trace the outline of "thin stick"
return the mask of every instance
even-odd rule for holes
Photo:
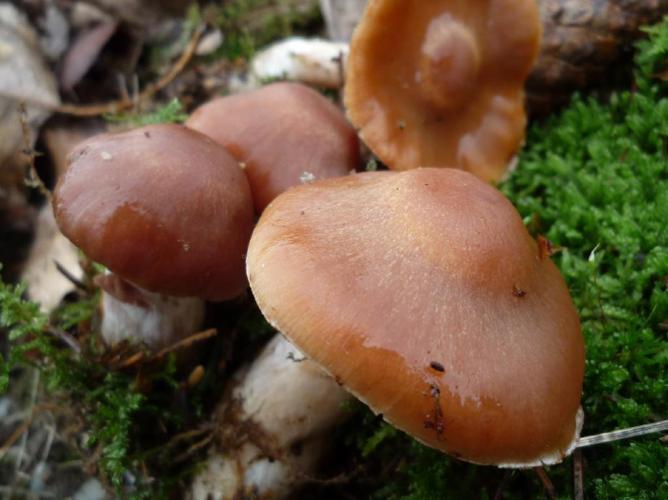
[[[173,344],[161,350],[152,357],[157,360],[172,352],[176,351],[189,346],[194,343],[202,341],[212,337],[218,334],[218,329],[212,328],[196,333]]]
[[[538,476],[541,481],[548,496],[552,500],[556,500],[558,497],[558,495],[555,487],[544,468],[545,467],[535,467],[534,470]]]
[[[137,101],[148,100],[159,91],[171,83],[178,74],[182,72],[195,53],[199,41],[204,31],[204,25],[200,25],[195,29],[191,38],[183,53],[167,73],[155,82],[150,84],[134,99],[127,95],[118,100],[106,103],[86,105],[65,104],[55,105],[41,100],[0,91],[0,97],[24,103],[28,105],[41,108],[56,113],[82,117],[90,117],[108,114],[113,114],[133,107]]]
[[[585,437],[578,439],[576,444],[576,448],[581,448],[626,439],[637,437],[649,434],[668,431],[668,419],[662,421],[623,429],[599,434]]]
[[[4,458],[4,457],[9,450],[14,444],[26,431],[31,424],[33,419],[32,413],[19,427],[17,427],[3,444],[0,448],[0,459]]]
[[[21,436],[20,446],[15,467],[15,471],[20,471],[22,464],[28,437],[30,430],[30,424],[34,418],[35,406],[40,380],[40,374],[39,370],[35,369],[33,370],[34,376],[32,382],[29,410],[30,408],[30,414],[27,426]]]
[[[48,425],[48,432],[47,437],[42,453],[40,462],[46,462],[52,448],[52,447],[56,433],[56,428],[52,425]]]
[[[574,496],[574,500],[584,500],[584,489],[583,485],[584,481],[583,476],[583,471],[582,452],[580,449],[576,449],[573,454],[573,476]]]
[[[144,359],[145,355],[143,350],[132,355],[128,358],[122,361],[118,364],[118,368],[127,368],[136,364]]]
[[[199,441],[190,446],[186,451],[177,456],[172,459],[175,463],[178,463],[191,458],[198,451],[202,449],[208,445],[212,441],[214,437],[213,432]]]
[[[65,343],[69,347],[77,354],[81,354],[81,347],[79,343],[73,336],[66,332],[55,328],[50,328],[46,330],[46,331]]]
[[[197,437],[207,433],[211,433],[212,429],[209,427],[203,427],[196,429],[186,431],[175,436],[165,445],[168,447],[173,446],[177,443],[181,441],[186,441],[194,437]]]
[[[83,291],[87,291],[87,288],[83,282],[77,278],[62,265],[61,263],[54,259],[53,262],[57,270],[69,281],[77,288]]]

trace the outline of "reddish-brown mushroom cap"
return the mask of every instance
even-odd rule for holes
[[[276,196],[290,187],[300,184],[302,176],[307,172],[318,179],[345,175],[359,166],[360,161],[358,140],[355,131],[338,108],[326,98],[303,84],[281,82],[272,84],[251,92],[218,98],[198,108],[187,121],[185,125],[208,135],[221,144],[243,164],[250,183],[257,214],[261,212]]]
[[[58,224],[65,235],[91,258],[103,264],[124,279],[152,291],[175,296],[194,296],[212,300],[224,300],[239,294],[246,285],[243,260],[254,219],[250,188],[243,172],[234,159],[221,146],[202,134],[177,125],[154,125],[118,134],[102,134],[79,144],[71,154],[69,167],[54,191],[53,204]]]
[[[452,169],[418,169],[400,173],[378,172],[331,179],[292,189],[276,199],[262,216],[252,236],[247,259],[248,277],[255,297],[266,318],[308,356],[319,363],[343,385],[391,423],[429,445],[475,463],[522,466],[559,461],[569,452],[579,431],[577,420],[584,371],[584,348],[577,314],[561,274],[530,236],[513,206],[495,189],[467,173]]]
[[[525,123],[523,84],[538,53],[541,28],[536,0],[486,0],[466,2],[451,0],[371,0],[352,39],[346,74],[345,102],[349,118],[360,130],[360,136],[375,154],[392,169],[401,170],[423,166],[455,166],[469,171],[485,180],[499,180],[524,137]]]

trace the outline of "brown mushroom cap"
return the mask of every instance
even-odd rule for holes
[[[345,102],[349,118],[360,130],[360,137],[380,159],[392,169],[401,170],[424,166],[455,166],[471,172],[485,180],[499,180],[524,137],[525,123],[523,84],[538,53],[541,28],[536,0],[484,0],[467,2],[450,0],[371,0],[352,39],[346,73]]]
[[[426,444],[474,463],[521,466],[560,461],[569,451],[579,431],[577,421],[584,371],[584,349],[578,316],[559,270],[529,235],[514,207],[495,189],[467,173],[452,169],[418,169],[405,172],[375,172],[322,181],[290,190],[277,198],[262,216],[251,238],[247,261],[248,277],[255,297],[266,318],[308,356],[319,363],[343,385],[391,423]]]
[[[154,125],[118,134],[102,134],[80,144],[71,153],[69,167],[58,183],[54,192],[53,204],[58,224],[65,235],[91,258],[105,265],[122,278],[154,292],[178,296],[195,296],[211,300],[222,300],[238,295],[246,285],[243,260],[254,219],[250,188],[243,172],[234,159],[220,146],[206,136],[178,125]]]
[[[305,172],[312,174],[318,179],[345,175],[357,168],[360,162],[358,138],[355,131],[338,108],[326,98],[312,89],[302,84],[282,82],[271,84],[254,91],[215,99],[198,108],[187,121],[185,125],[208,135],[221,144],[244,165],[251,187],[257,214],[261,212],[276,196],[290,187],[300,184],[300,179]]]

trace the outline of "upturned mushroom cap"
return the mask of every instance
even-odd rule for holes
[[[202,134],[177,125],[155,125],[117,134],[102,134],[80,144],[71,153],[69,167],[56,186],[53,199],[54,212],[62,232],[92,259],[101,263],[123,278],[150,291],[177,296],[194,296],[212,300],[224,300],[239,294],[246,285],[243,259],[254,221],[253,207],[249,185],[237,162],[221,146]]]
[[[538,53],[541,29],[536,0],[485,0],[464,2],[452,0],[371,0],[352,39],[346,74],[345,102],[349,118],[360,131],[361,138],[380,159],[392,169],[401,170],[424,166],[455,166],[471,172],[485,180],[499,180],[523,139],[526,125],[523,84]]]
[[[247,270],[252,290],[265,317],[309,357],[319,363],[344,386],[392,424],[430,446],[472,462],[508,466],[527,466],[560,461],[570,451],[579,431],[578,414],[584,371],[584,347],[577,314],[563,279],[555,265],[530,236],[513,206],[495,189],[467,173],[452,169],[418,169],[400,173],[388,172],[367,173],[317,182],[285,192],[268,207],[255,229],[248,251]]]
[[[360,161],[358,140],[355,131],[340,110],[326,98],[303,84],[281,82],[268,85],[254,91],[218,98],[198,108],[187,121],[185,125],[208,135],[221,144],[244,165],[250,183],[256,209],[259,214],[279,194],[290,187],[300,184],[302,176],[307,172],[318,179],[345,175],[359,166]]]

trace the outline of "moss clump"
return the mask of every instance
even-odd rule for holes
[[[188,117],[187,113],[185,112],[181,103],[176,97],[167,103],[156,108],[155,110],[142,113],[121,113],[110,115],[106,115],[105,118],[110,123],[126,125],[130,127],[140,127],[150,125],[165,123],[183,123]]]
[[[587,348],[587,358],[583,405],[586,415],[584,434],[598,433],[668,417],[668,88],[660,78],[668,53],[668,21],[648,30],[649,38],[639,44],[635,90],[616,93],[603,103],[592,98],[576,97],[565,112],[531,129],[519,166],[502,188],[515,204],[533,233],[544,235],[561,249],[553,258],[566,278],[580,315]],[[498,490],[503,498],[535,497],[544,494],[544,488],[530,472],[518,472],[504,478],[504,471],[462,464],[407,440],[404,436],[386,430],[385,424],[376,421],[367,425],[365,437],[357,437],[359,452],[367,464],[373,461],[392,463],[393,457],[402,456],[395,466],[381,472],[375,490],[376,497],[422,499],[494,497]],[[655,435],[640,439],[585,450],[585,494],[590,498],[668,498],[668,448]],[[561,497],[571,497],[571,460],[547,470]]]
[[[215,16],[215,22],[221,29],[226,36],[223,45],[216,55],[232,61],[239,59],[249,59],[257,49],[278,39],[290,36],[297,32],[302,33],[309,32],[321,27],[322,20],[318,3],[312,0],[233,0],[226,3]],[[207,18],[213,16],[205,14]]]
[[[86,431],[87,439],[83,442],[75,440],[70,443],[108,487],[124,498],[168,498],[170,494],[186,486],[196,463],[202,458],[204,447],[195,444],[209,441],[210,429],[200,426],[202,418],[211,409],[202,404],[220,391],[216,375],[219,356],[205,356],[200,359],[204,376],[194,387],[189,384],[188,373],[179,373],[172,356],[152,356],[138,348],[123,344],[111,348],[104,347],[90,329],[90,320],[99,301],[99,294],[92,291],[75,302],[63,305],[48,318],[36,304],[23,299],[24,287],[7,285],[0,280],[0,334],[6,333],[10,342],[5,358],[0,357],[0,394],[6,390],[11,379],[18,378],[22,370],[30,366],[37,368],[56,416],[62,418]],[[219,353],[221,343],[217,338],[210,351]]]
[[[637,58],[636,90],[614,94],[606,104],[578,98],[561,116],[550,121],[546,126],[532,130],[518,171],[504,187],[522,214],[533,221],[533,229],[544,234],[563,249],[555,258],[567,281],[580,314],[587,347],[587,359],[583,406],[586,413],[585,434],[645,423],[668,415],[668,343],[665,322],[668,318],[668,156],[666,152],[666,136],[668,132],[668,99],[665,85],[653,76],[665,59],[668,47],[668,23],[650,29],[650,39],[642,43]],[[588,490],[599,498],[668,496],[668,448],[659,444],[655,436],[634,442],[588,450]]]

